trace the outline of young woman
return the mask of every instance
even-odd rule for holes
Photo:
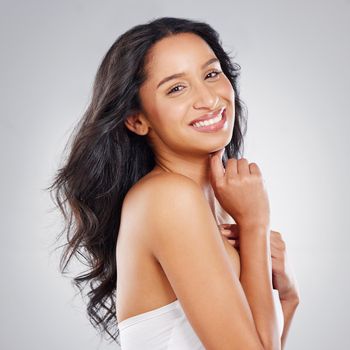
[[[115,340],[120,338],[122,350],[147,349],[282,349],[299,299],[298,287],[286,259],[285,245],[279,233],[270,230],[269,202],[259,166],[241,157],[246,123],[243,105],[239,97],[237,82],[240,66],[232,61],[223,49],[217,32],[206,23],[183,19],[166,17],[133,27],[118,38],[104,57],[96,75],[91,103],[77,128],[65,163],[59,170],[51,187],[56,202],[65,216],[68,241],[61,259],[61,270],[65,270],[73,255],[84,257],[90,269],[77,277],[73,280],[81,291],[89,283],[89,301],[87,310],[93,325],[108,333]]]

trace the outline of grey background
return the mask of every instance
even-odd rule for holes
[[[248,106],[249,118],[245,157],[259,164],[269,189],[273,229],[282,232],[300,286],[302,301],[295,315],[287,343],[287,349],[350,349],[348,314],[350,310],[349,255],[349,149],[350,21],[350,4],[349,0],[317,1],[198,1],[191,4],[187,1],[100,1],[74,0],[50,1],[1,1],[0,21],[1,113],[0,129],[1,171],[1,243],[0,332],[2,349],[68,349],[118,349],[101,340],[85,316],[85,306],[79,296],[74,298],[74,291],[68,279],[58,273],[58,254],[49,254],[61,222],[57,213],[50,213],[52,202],[44,191],[57,167],[64,146],[72,129],[88,104],[93,78],[102,57],[117,37],[132,26],[160,16],[185,17],[207,21],[220,33],[225,48],[233,52],[242,69],[241,96]]]

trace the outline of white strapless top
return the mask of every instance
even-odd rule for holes
[[[128,318],[118,323],[120,341],[122,350],[201,350],[205,348],[190,324],[186,316],[178,299],[159,308],[158,308]],[[284,323],[282,310],[277,289],[273,291],[274,299],[277,312],[280,336],[282,335]]]

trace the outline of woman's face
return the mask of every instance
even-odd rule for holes
[[[159,40],[149,51],[146,62],[147,79],[140,89],[140,96],[142,111],[138,116],[139,122],[148,132],[147,136],[158,158],[166,159],[174,155],[196,157],[200,156],[205,157],[210,153],[222,148],[230,142],[232,135],[235,115],[234,106],[234,91],[230,82],[221,70],[220,63],[211,48],[201,37],[191,33],[181,33]],[[214,132],[206,132],[191,125],[194,120],[203,117],[207,119],[213,118],[212,113],[222,112],[226,121],[220,129]]]

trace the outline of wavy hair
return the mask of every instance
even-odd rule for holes
[[[223,49],[218,33],[207,23],[182,18],[161,17],[144,24],[134,26],[118,37],[102,59],[95,77],[91,100],[86,110],[72,132],[65,148],[64,164],[59,166],[48,188],[52,200],[64,218],[64,227],[58,235],[57,240],[66,232],[64,248],[60,258],[60,270],[63,275],[74,256],[86,265],[88,270],[72,278],[72,283],[84,297],[84,288],[89,284],[87,308],[87,315],[91,324],[102,334],[106,332],[110,340],[118,343],[119,333],[115,297],[117,276],[116,259],[116,244],[120,223],[122,203],[129,189],[156,165],[153,152],[145,137],[132,132],[123,124],[128,115],[141,109],[139,94],[140,87],[147,78],[145,68],[146,56],[151,46],[163,38],[180,33],[194,33],[206,41],[219,60],[223,71],[231,83],[235,93],[235,120],[232,138],[225,148],[223,162],[224,166],[228,158],[236,158],[243,153],[243,138],[246,131],[246,107],[239,97],[238,80],[241,68]]]

